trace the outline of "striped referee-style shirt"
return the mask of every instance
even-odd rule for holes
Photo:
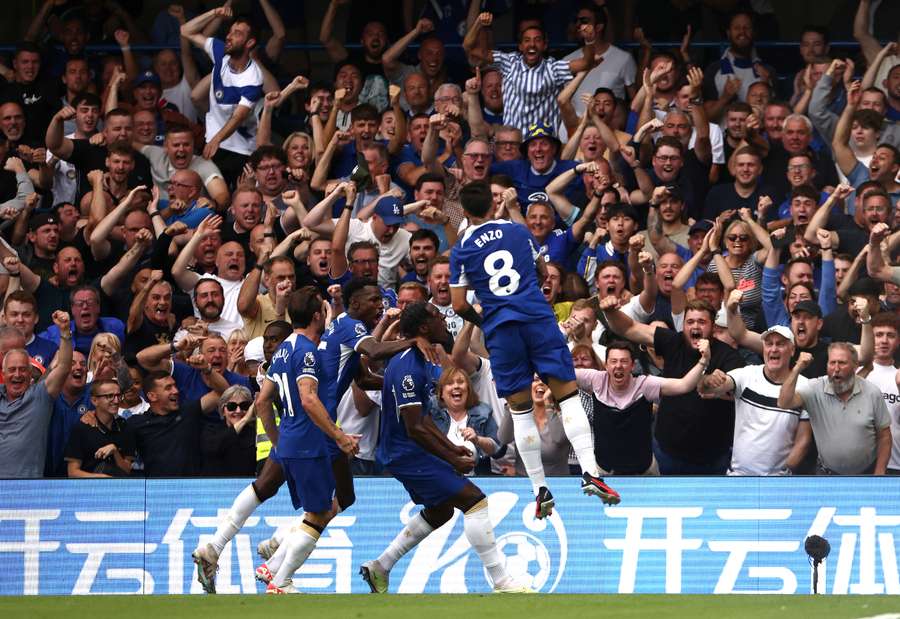
[[[568,61],[549,59],[544,59],[534,67],[530,67],[525,64],[522,54],[493,51],[493,58],[502,75],[503,96],[504,100],[503,117],[504,124],[514,127],[525,133],[529,125],[544,123],[555,129],[560,123],[560,112],[556,97],[564,85],[573,78]]]

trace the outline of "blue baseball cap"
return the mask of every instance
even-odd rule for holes
[[[405,221],[403,206],[398,198],[391,196],[387,196],[380,199],[376,205],[374,212],[383,220],[385,224],[389,226],[398,225],[402,225]]]
[[[148,82],[152,83],[161,89],[161,81],[158,75],[152,71],[148,70],[140,74],[136,77],[133,83],[133,87],[136,88],[141,85]]]

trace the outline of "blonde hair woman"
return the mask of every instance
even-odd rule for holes
[[[87,382],[103,379],[116,380],[119,367],[121,363],[121,343],[118,337],[112,333],[104,332],[96,335],[92,341],[87,362],[88,367]]]

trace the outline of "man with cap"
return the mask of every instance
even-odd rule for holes
[[[542,123],[527,126],[524,139],[520,147],[524,159],[496,162],[490,168],[491,174],[506,174],[513,179],[517,193],[519,204],[524,205],[537,201],[550,202],[546,188],[550,182],[565,171],[575,168],[578,162],[571,160],[559,160],[560,142],[549,125]],[[580,183],[575,179],[565,193],[573,203],[584,203],[572,194]]]
[[[371,217],[365,221],[351,216],[348,211],[353,208],[355,191],[350,183],[344,182],[335,188],[329,196],[313,208],[302,221],[304,226],[321,235],[333,237],[332,274],[342,272],[339,253],[345,255],[353,244],[362,241],[373,242],[378,248],[379,253],[378,266],[378,284],[384,287],[393,287],[398,280],[397,268],[406,257],[409,247],[410,232],[401,228],[405,221],[403,203],[393,195],[385,195],[376,202]],[[337,219],[330,219],[332,206],[342,196],[352,196],[346,200],[342,216]],[[347,239],[342,249],[333,246],[342,238]]]
[[[55,262],[60,240],[58,218],[52,213],[39,213],[30,217],[28,225],[27,243],[19,249],[19,256],[21,261],[29,266],[32,271],[43,279],[48,279],[54,275],[53,266]]]
[[[855,348],[846,342],[832,342],[828,348],[828,375],[812,379],[803,378],[799,375],[813,361],[810,353],[801,353],[781,388],[777,402],[779,408],[805,408],[808,412],[818,451],[818,473],[827,475],[885,474],[892,448],[891,421],[880,387],[856,375],[859,364]]]
[[[811,300],[804,300],[797,303],[792,310],[790,329],[794,336],[795,349],[794,362],[801,352],[808,352],[813,355],[813,360],[804,371],[803,375],[810,378],[824,375],[827,371],[827,344],[821,340],[823,322],[822,313],[818,304]],[[761,354],[763,349],[763,343],[759,335],[754,332],[747,330],[738,312],[738,305],[743,293],[739,290],[733,290],[726,301],[729,334],[741,346]],[[860,323],[861,343],[855,347],[861,363],[868,363],[873,357],[874,343],[871,318],[864,301],[854,301],[855,306],[852,311],[856,314]]]
[[[703,398],[721,398],[733,396],[735,404],[735,422],[731,464],[727,472],[730,475],[789,475],[800,465],[811,441],[811,432],[808,415],[800,406],[782,407],[776,405],[781,387],[790,373],[795,346],[793,332],[785,326],[775,325],[757,336],[762,346],[763,364],[733,369],[727,372],[717,369],[701,379],[698,389]]]
[[[185,127],[192,127],[193,125],[190,120],[179,112],[177,107],[162,97],[162,87],[160,77],[150,69],[138,75],[133,82],[132,93],[134,102],[133,113],[144,111],[153,113],[156,121],[156,127],[154,145],[162,145],[168,126],[177,125]]]

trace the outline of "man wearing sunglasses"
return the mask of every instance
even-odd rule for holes
[[[65,458],[67,465],[68,477],[109,477],[130,475],[132,462],[135,454],[135,440],[133,431],[118,415],[118,407],[122,397],[122,393],[117,382],[112,380],[98,380],[91,385],[91,402],[93,406],[96,425],[81,423],[75,424],[65,450]]]

